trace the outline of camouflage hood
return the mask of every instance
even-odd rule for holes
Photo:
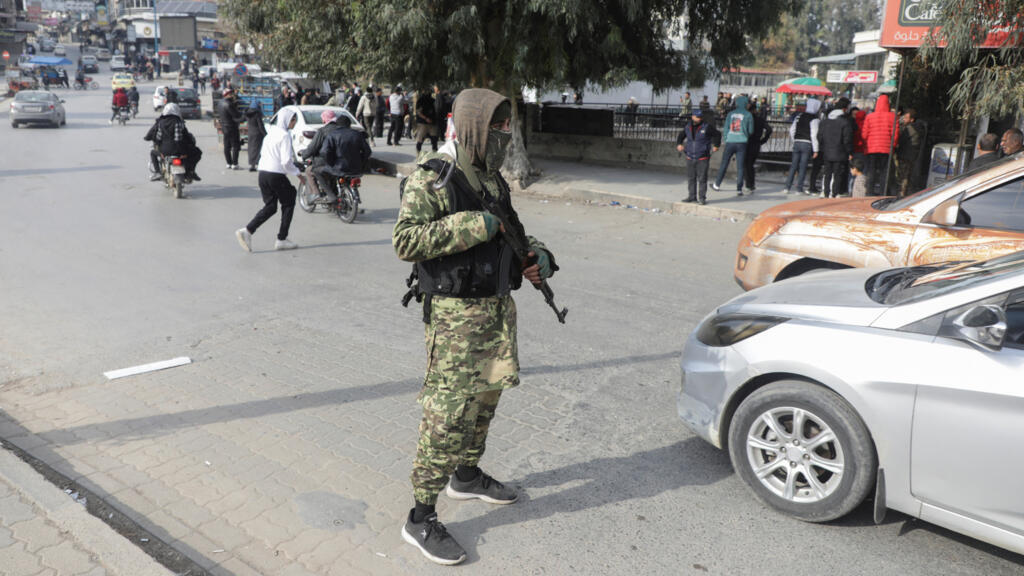
[[[469,155],[470,164],[480,167],[485,165],[486,150],[490,121],[496,110],[503,105],[511,106],[507,98],[489,89],[469,89],[461,92],[455,100],[452,116],[455,132],[459,142]]]

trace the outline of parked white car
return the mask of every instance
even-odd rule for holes
[[[116,55],[111,57],[109,66],[110,66],[111,71],[122,71],[127,69],[124,56],[120,55]]]
[[[1024,442],[1024,260],[1024,251],[986,261],[883,269],[854,269],[800,276],[758,288],[725,303],[703,320],[686,342],[681,361],[682,377],[678,395],[678,413],[691,430],[717,447],[728,450],[734,469],[759,499],[781,513],[817,523],[847,515],[872,494],[876,522],[890,508],[1016,552],[1024,554],[1024,521],[1017,479],[1024,476],[1024,461],[1019,451]]]

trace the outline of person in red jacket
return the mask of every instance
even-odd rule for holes
[[[113,93],[112,106],[111,104],[112,115],[108,123],[112,124],[121,107],[129,107],[129,100],[126,92],[124,88],[119,88]]]
[[[850,114],[854,119],[856,126],[854,138],[854,156],[862,156],[866,154],[866,143],[863,137],[864,122],[868,113],[855,107],[851,109]]]
[[[884,179],[886,175],[886,168],[894,141],[893,133],[896,128],[896,115],[890,108],[888,95],[882,93],[877,100],[874,112],[866,116],[861,133],[866,147],[866,182],[868,195],[880,195],[884,189]]]

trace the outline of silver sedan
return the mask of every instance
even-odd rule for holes
[[[988,261],[878,270],[855,269],[804,276],[765,286],[729,301],[703,320],[686,342],[681,362],[682,376],[677,409],[686,426],[717,447],[728,450],[735,470],[759,499],[780,512],[814,523],[842,517],[873,495],[876,522],[889,508],[1024,554],[1024,500],[1018,488],[1024,471],[1024,251]]]
[[[51,92],[38,90],[28,90],[18,92],[10,105],[10,121],[13,128],[17,128],[20,124],[33,123],[46,124],[54,127],[58,127],[66,123],[66,113],[63,105],[63,101]]]

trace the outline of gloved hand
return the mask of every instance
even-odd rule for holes
[[[546,250],[541,249],[535,249],[537,256],[537,264],[539,268],[540,276],[543,280],[551,277],[552,273],[549,255]]]
[[[480,212],[484,219],[488,240],[493,239],[500,229],[500,220],[492,214],[488,212]]]

